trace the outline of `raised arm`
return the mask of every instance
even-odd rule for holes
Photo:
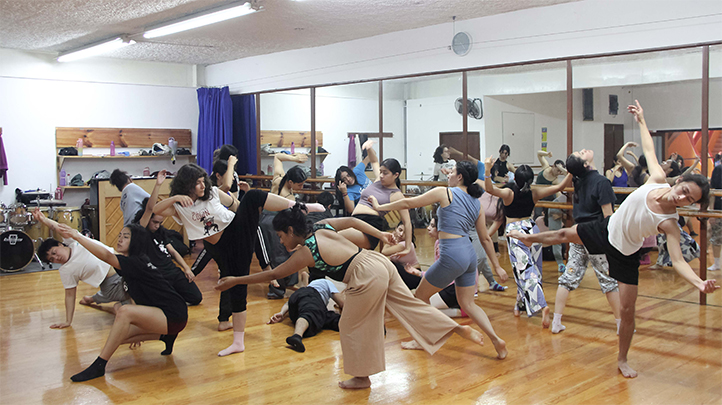
[[[159,172],[152,192],[147,203],[145,210],[139,222],[140,226],[146,227],[153,215],[153,210],[157,202],[160,189],[162,185],[166,178],[167,172],[165,169]]]
[[[286,172],[283,166],[283,161],[291,161],[299,163],[305,163],[309,157],[305,154],[298,153],[291,155],[283,153],[274,153],[273,177],[271,191],[272,194],[278,194],[278,188],[282,179]],[[230,163],[229,168],[230,170]]]
[[[688,282],[704,293],[712,293],[721,287],[715,284],[717,280],[711,279],[705,280],[701,280],[694,271],[684,259],[680,247],[680,231],[677,222],[671,219],[663,221],[659,226],[659,229],[666,234],[668,251],[675,271]]]
[[[541,150],[537,152],[537,157],[542,166],[542,170],[544,170],[550,167],[550,165],[546,158],[547,157],[552,157],[552,153],[553,152]]]
[[[493,156],[491,156],[485,160],[485,191],[490,193],[492,195],[501,198],[504,202],[505,205],[509,205],[513,200],[514,195],[512,190],[507,188],[503,189],[497,188],[493,183],[491,177],[491,171],[494,161]]]
[[[378,158],[374,149],[373,148],[374,140],[367,140],[362,146],[362,150],[367,150],[367,157],[362,162],[366,164],[370,163],[372,167],[372,170],[374,174],[375,181],[380,180],[380,164]]]
[[[373,206],[374,210],[379,211],[386,211],[403,210],[421,207],[436,203],[442,203],[442,207],[444,199],[448,203],[448,198],[446,194],[448,189],[445,187],[435,187],[435,188],[421,195],[408,198],[399,198],[398,200],[385,204],[380,205],[374,196],[370,196],[369,199]]]
[[[348,191],[346,183],[342,181],[337,184],[337,189],[341,192],[342,196],[343,203],[344,209],[347,213],[352,213],[355,207],[354,203],[348,195]]]
[[[58,224],[58,230],[64,238],[71,238],[75,240],[92,254],[101,260],[115,268],[120,268],[119,261],[115,255],[98,242],[84,236],[74,229],[65,224]]]
[[[534,203],[538,202],[542,198],[555,194],[563,190],[567,187],[571,185],[572,179],[573,178],[572,174],[567,174],[562,182],[556,185],[552,185],[547,187],[539,188],[532,188],[532,194]]]
[[[41,223],[47,227],[55,232],[57,232],[57,226],[60,225],[56,222],[46,217],[42,213],[39,208],[37,208],[31,212],[33,216],[36,221]]]
[[[636,165],[636,161],[635,163],[630,162],[625,156],[626,152],[627,152],[627,148],[632,147],[637,147],[638,145],[633,142],[628,142],[623,145],[617,153],[616,157],[620,165],[625,169],[628,174],[631,174]]]
[[[657,183],[666,183],[666,176],[662,168],[657,159],[654,149],[654,143],[647,127],[647,125],[643,115],[643,109],[637,100],[635,100],[635,105],[628,106],[629,112],[633,114],[639,125],[641,138],[641,143],[645,157],[646,157],[648,170],[650,175],[648,182]]]

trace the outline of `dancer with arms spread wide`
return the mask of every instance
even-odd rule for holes
[[[625,377],[632,378],[637,376],[637,372],[628,364],[628,353],[634,331],[634,319],[639,271],[639,251],[646,237],[662,232],[667,236],[669,252],[675,271],[688,282],[704,293],[711,293],[720,288],[714,279],[701,280],[684,259],[680,247],[680,230],[677,224],[678,216],[676,208],[699,202],[706,204],[709,198],[709,185],[706,176],[691,174],[680,177],[674,186],[667,184],[665,173],[657,160],[652,139],[643,116],[643,110],[638,101],[627,108],[634,116],[639,125],[644,153],[649,168],[649,177],[645,184],[629,195],[614,214],[599,220],[580,224],[557,231],[530,235],[515,231],[509,232],[509,236],[520,240],[527,245],[542,243],[546,245],[571,242],[584,245],[590,254],[606,254],[609,265],[610,276],[618,281],[621,305],[621,319],[619,338],[618,368]]]

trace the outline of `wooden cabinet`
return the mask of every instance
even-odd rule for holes
[[[94,193],[97,188],[99,232],[99,240],[106,245],[113,247],[116,245],[118,236],[123,227],[123,214],[120,208],[120,201],[121,193],[115,186],[111,185],[109,180],[104,179],[95,181],[91,189]],[[156,182],[156,179],[134,179],[133,183],[141,187],[150,194],[152,191]],[[177,223],[173,218],[168,217],[163,221],[163,226],[168,229],[172,229],[184,234],[184,238],[187,240],[182,226]],[[169,197],[170,191],[170,186],[171,180],[167,179],[161,187],[159,194],[159,201]]]

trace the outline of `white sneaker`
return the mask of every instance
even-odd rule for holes
[[[713,265],[709,267],[706,269],[709,271],[719,271],[720,269],[720,267],[716,265]]]
[[[271,148],[271,144],[269,143],[265,143],[267,144],[262,144],[260,148],[261,154],[261,156],[266,156],[270,155],[274,153],[272,149]]]

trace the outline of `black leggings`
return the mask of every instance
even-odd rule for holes
[[[237,210],[233,221],[224,229],[223,234],[218,242],[214,244],[204,242],[206,249],[216,261],[222,277],[231,276],[244,276],[249,274],[251,261],[257,237],[257,231],[259,219],[259,210],[265,203],[268,193],[258,190],[251,190],[245,194]],[[234,313],[246,311],[247,285],[238,285],[229,289],[232,311]]]

